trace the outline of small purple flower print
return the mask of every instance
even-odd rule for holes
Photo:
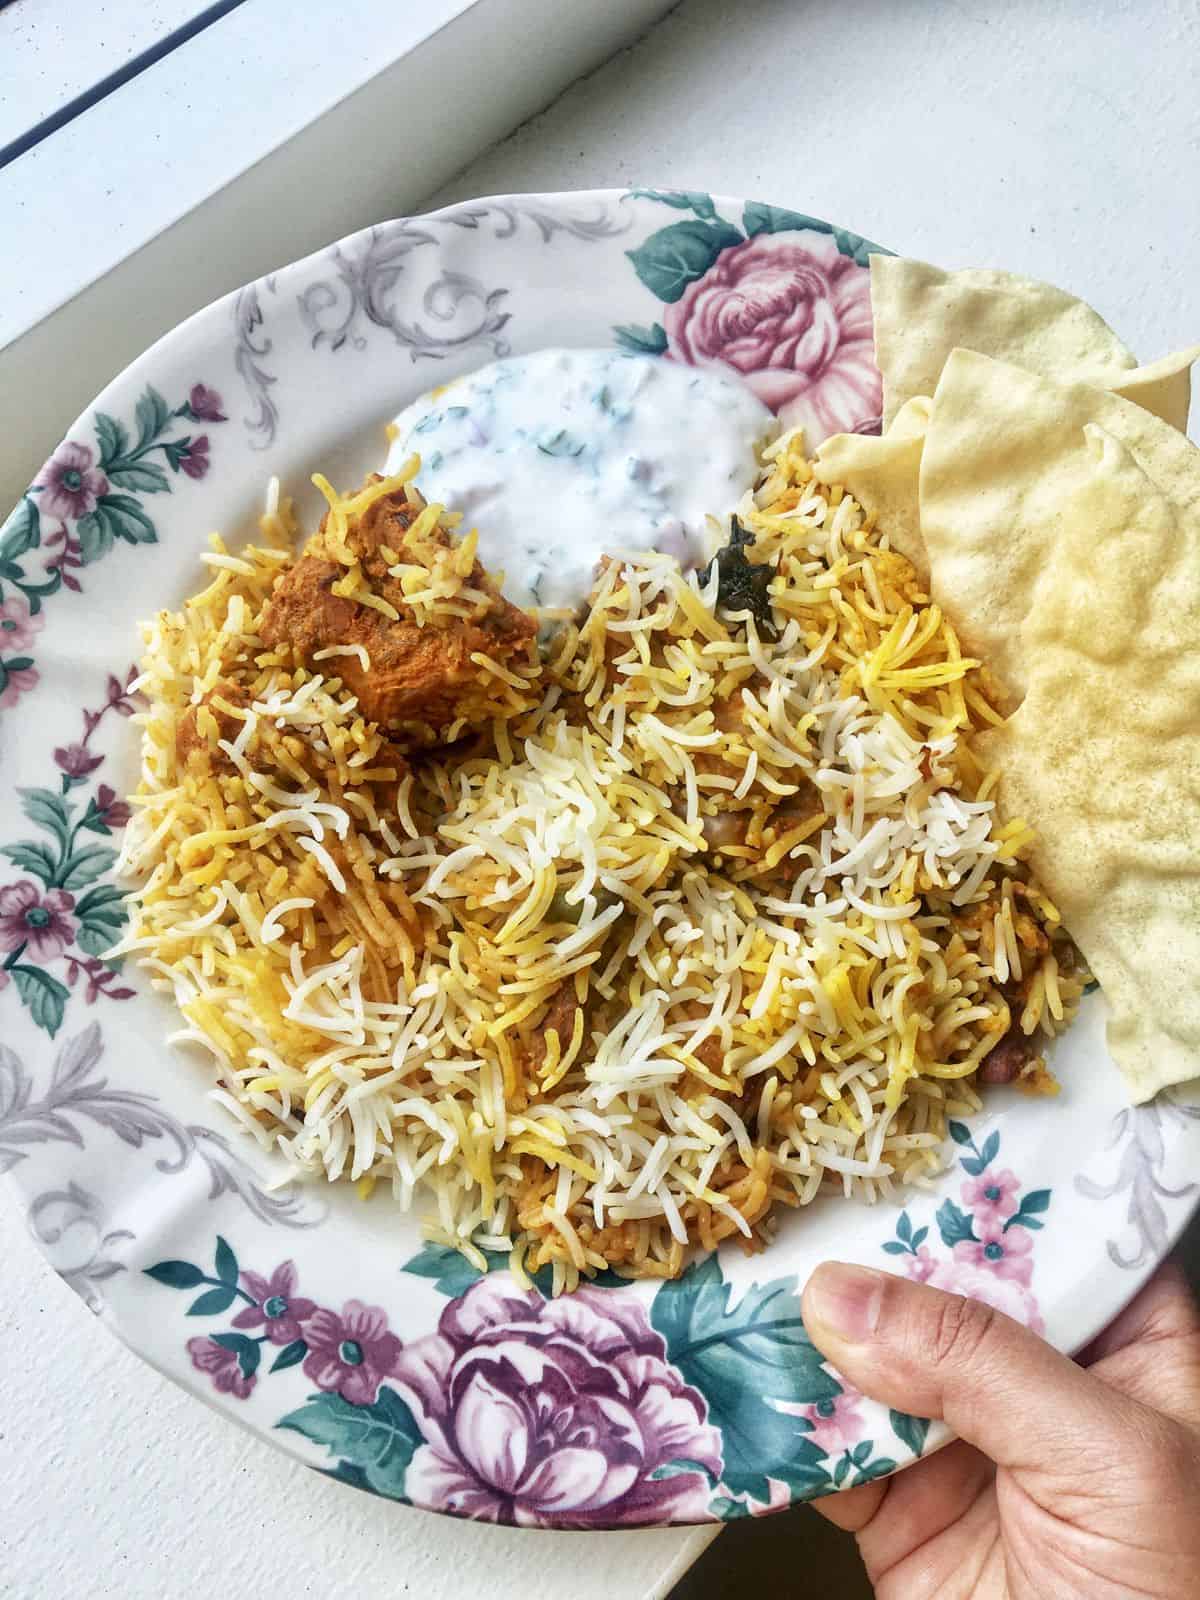
[[[98,818],[111,828],[118,828],[126,825],[132,814],[131,808],[127,802],[117,799],[115,791],[108,784],[100,784],[97,789],[95,804]]]
[[[17,703],[22,694],[30,692],[40,680],[38,671],[34,666],[17,667],[7,666],[5,676],[5,685],[0,694],[0,708],[9,708]]]
[[[294,1263],[289,1259],[276,1268],[269,1279],[248,1270],[241,1273],[241,1282],[258,1303],[242,1309],[233,1320],[233,1326],[239,1329],[263,1328],[269,1341],[275,1345],[284,1346],[302,1338],[304,1322],[318,1310],[314,1301],[294,1295],[296,1272]]]
[[[548,1302],[537,1291],[519,1292],[508,1278],[498,1275],[481,1280],[442,1312],[438,1332],[403,1348],[392,1377],[425,1438],[408,1467],[405,1492],[417,1503],[479,1518],[531,1526],[553,1522],[580,1528],[701,1519],[707,1513],[708,1482],[700,1470],[656,1477],[660,1468],[686,1459],[718,1474],[722,1460],[718,1431],[708,1423],[706,1402],[667,1360],[666,1346],[638,1301],[587,1288]]]
[[[915,1253],[905,1255],[904,1264],[907,1275],[914,1281],[924,1284],[930,1280],[937,1266],[937,1261],[928,1245],[922,1244]]]
[[[56,765],[69,777],[80,779],[89,775],[103,763],[104,757],[90,752],[85,744],[77,742],[69,745],[55,748],[53,753]]]
[[[214,1386],[219,1392],[232,1394],[239,1399],[246,1399],[253,1389],[257,1380],[255,1375],[245,1376],[241,1369],[237,1354],[206,1337],[188,1339],[186,1348],[195,1367],[211,1376]]]
[[[841,1394],[831,1399],[800,1408],[799,1414],[810,1422],[812,1428],[806,1437],[828,1456],[840,1455],[842,1451],[856,1445],[866,1435],[866,1420],[861,1411],[862,1394],[846,1384]]]
[[[381,1381],[392,1373],[402,1348],[400,1340],[387,1329],[386,1313],[381,1309],[350,1299],[340,1315],[325,1308],[317,1308],[306,1318],[304,1336],[310,1348],[302,1369],[322,1390],[335,1391],[351,1404],[368,1405],[375,1400]]]
[[[177,453],[180,470],[193,479],[198,480],[205,476],[209,468],[209,440],[207,435],[202,435],[187,442],[178,449]]]
[[[962,1241],[954,1247],[955,1259],[973,1266],[990,1270],[999,1277],[1028,1286],[1032,1278],[1032,1266],[1033,1238],[1022,1228],[1013,1228],[1005,1232],[997,1225],[984,1231],[982,1239]]]
[[[52,889],[44,893],[33,881],[25,880],[0,890],[0,950],[11,952],[25,946],[33,960],[43,964],[60,957],[74,939],[77,924],[71,913],[75,904],[74,896],[61,889]]]
[[[965,1206],[974,1212],[978,1223],[986,1228],[1003,1222],[1016,1211],[1021,1181],[1009,1169],[997,1174],[989,1169],[963,1184],[961,1192]]]
[[[201,383],[197,383],[191,389],[187,404],[187,409],[193,419],[214,422],[227,421],[225,413],[221,410],[222,402],[220,395],[216,391]]]
[[[33,645],[36,633],[44,626],[44,617],[41,613],[33,614],[25,600],[17,594],[0,603],[0,656],[5,654],[19,656],[29,650]]]
[[[77,520],[94,511],[98,500],[109,491],[108,481],[102,472],[93,466],[94,453],[89,447],[67,441],[44,466],[33,486],[40,489],[39,508],[43,514],[64,521]]]

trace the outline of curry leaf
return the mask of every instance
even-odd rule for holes
[[[340,1463],[363,1475],[366,1483],[374,1492],[396,1499],[403,1499],[406,1470],[422,1438],[408,1406],[395,1391],[384,1385],[373,1405],[355,1406],[336,1393],[315,1394],[307,1404],[281,1418],[276,1426],[298,1433],[341,1459]]]
[[[775,1403],[812,1404],[833,1398],[842,1391],[804,1331],[794,1277],[751,1286],[734,1307],[715,1254],[661,1287],[651,1305],[651,1322],[666,1342],[669,1359],[708,1402],[710,1420],[721,1430],[724,1459],[722,1480],[729,1489],[764,1501],[769,1495],[768,1477],[791,1482],[804,1477],[822,1460],[822,1451],[807,1438],[804,1420],[780,1412]]]
[[[650,235],[639,248],[626,252],[642,282],[660,299],[669,304],[679,300],[688,286],[708,272],[724,248],[742,242],[743,236],[737,228],[721,220],[708,221],[695,220],[675,223]]]
[[[9,969],[22,1001],[28,1009],[33,1022],[53,1038],[61,1025],[69,992],[61,982],[42,969],[24,965],[17,965]]]

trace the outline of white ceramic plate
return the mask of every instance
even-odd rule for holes
[[[1074,1349],[1102,1328],[1167,1251],[1200,1191],[1200,1108],[1172,1095],[1132,1112],[1103,1045],[1103,1002],[1095,995],[1053,1057],[1065,1091],[1053,1102],[990,1090],[986,1114],[954,1129],[955,1161],[939,1188],[899,1210],[823,1201],[787,1221],[769,1253],[749,1261],[735,1250],[697,1263],[675,1284],[591,1288],[556,1302],[422,1243],[417,1222],[344,1190],[279,1190],[273,1165],[211,1102],[204,1063],[163,1044],[178,1017],[129,964],[119,972],[101,961],[124,919],[109,873],[137,760],[126,693],[140,619],[194,589],[207,532],[251,528],[271,473],[299,494],[314,467],[347,484],[384,459],[383,421],[427,387],[510,351],[620,343],[689,362],[723,360],[810,437],[879,426],[864,239],[792,211],[707,194],[601,192],[496,198],[369,230],[239,291],[178,327],[110,385],[73,428],[0,532],[0,1158],[46,1256],[99,1317],[152,1365],[305,1461],[364,1489],[445,1512],[536,1525],[596,1527],[733,1518],[772,1509],[902,1467],[940,1440],[940,1431],[850,1393],[806,1341],[797,1293],[815,1263],[830,1256],[882,1265],[984,1298]]]

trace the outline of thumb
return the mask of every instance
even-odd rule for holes
[[[846,1379],[871,1397],[899,1410],[944,1420],[952,1430],[1004,1467],[1054,1470],[1055,1463],[1093,1459],[1084,1451],[1109,1445],[1117,1433],[1131,1425],[1142,1408],[1098,1381],[1021,1325],[987,1305],[871,1269],[828,1262],[818,1267],[805,1288],[802,1305],[805,1326],[814,1343]]]

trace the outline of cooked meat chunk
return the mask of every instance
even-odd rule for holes
[[[230,770],[232,766],[227,755],[218,748],[218,740],[232,741],[236,737],[242,723],[216,702],[223,701],[232,706],[243,707],[249,703],[247,695],[238,684],[222,679],[200,702],[188,708],[177,722],[175,743],[177,763],[182,769],[196,771],[203,761],[223,770]]]
[[[979,1070],[979,1081],[989,1084],[1007,1084],[1015,1081],[1029,1062],[1037,1058],[1040,1053],[1038,1044],[1033,1037],[1024,1033],[1018,1022],[1014,1022],[993,1048],[984,1058]]]
[[[357,655],[338,656],[316,666],[335,672],[358,699],[365,717],[385,727],[407,747],[433,744],[458,719],[479,720],[504,685],[471,659],[480,652],[511,670],[535,665],[535,619],[506,601],[477,562],[463,583],[473,593],[469,618],[447,612],[419,622],[391,566],[425,563],[405,540],[422,507],[409,504],[403,489],[380,497],[350,522],[345,542],[358,564],[365,588],[398,613],[397,620],[357,600],[331,592],[347,575],[347,566],[332,553],[327,536],[328,517],[301,557],[279,579],[262,618],[261,635],[271,649],[289,645],[309,667],[318,651],[337,646],[362,645],[371,665],[365,671]],[[443,528],[425,536],[424,549],[451,550],[454,542]]]
[[[577,998],[574,980],[568,977],[555,992],[537,1030],[528,1043],[528,1062],[531,1072],[539,1072],[546,1058],[548,1045],[546,1036],[552,1031],[557,1033],[560,1049],[560,1056],[566,1052],[572,1041],[577,1010],[584,1010],[586,1026],[586,1007],[581,1007]]]

